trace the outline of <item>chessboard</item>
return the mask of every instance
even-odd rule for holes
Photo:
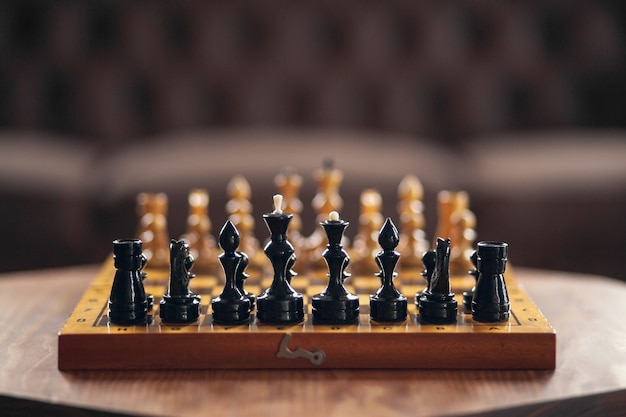
[[[421,322],[416,306],[409,301],[409,317],[401,323],[378,323],[369,318],[369,295],[376,290],[381,280],[374,276],[353,276],[346,281],[346,288],[359,295],[360,311],[358,322],[350,325],[321,325],[313,323],[309,302],[304,322],[293,325],[274,325],[261,323],[253,317],[248,324],[234,326],[214,324],[210,312],[210,300],[220,292],[223,280],[220,276],[198,275],[192,281],[192,291],[202,296],[202,314],[196,323],[184,325],[165,324],[160,321],[158,311],[158,294],[163,294],[167,286],[168,270],[147,270],[146,291],[157,296],[146,325],[123,326],[111,324],[107,316],[107,303],[114,273],[113,263],[109,260],[105,264],[59,333],[59,369],[64,370],[89,369],[198,369],[221,368],[425,368],[448,369],[553,369],[555,365],[555,332],[540,311],[515,280],[514,273],[510,267],[505,274],[511,305],[511,318],[505,323],[475,323],[459,297],[459,316],[454,324],[427,324]],[[299,274],[293,278],[293,287],[304,294],[306,300],[323,289],[327,281],[324,271]],[[418,270],[398,270],[397,287],[411,302],[415,293],[424,290],[424,281]],[[271,274],[258,275],[252,274],[245,286],[249,292],[258,293],[271,284]],[[473,277],[456,276],[451,278],[452,289],[459,294],[473,286]]]
[[[164,195],[156,196],[147,210],[145,194],[138,197],[140,220],[137,235],[144,240],[144,252],[149,260],[143,271],[145,292],[154,296],[154,301],[141,324],[123,325],[110,320],[108,310],[116,268],[112,256],[107,260],[59,332],[58,368],[63,370],[110,369],[149,369],[288,368],[479,369],[554,369],[556,361],[556,332],[515,278],[514,268],[507,266],[504,276],[510,302],[510,314],[504,322],[477,322],[463,302],[463,294],[476,286],[476,277],[469,270],[472,266],[466,256],[472,248],[463,246],[474,238],[473,229],[475,221],[467,207],[467,196],[463,194],[451,206],[449,193],[440,194],[438,235],[455,236],[451,252],[461,256],[450,263],[449,284],[459,307],[454,320],[444,323],[431,323],[420,316],[420,310],[414,301],[427,285],[422,259],[423,241],[415,228],[422,227],[420,205],[410,200],[421,197],[409,186],[409,198],[403,206],[412,211],[400,214],[404,242],[393,280],[395,287],[409,302],[406,320],[379,323],[370,316],[370,298],[381,286],[380,272],[370,256],[363,257],[361,253],[377,253],[371,247],[375,240],[371,231],[380,226],[376,194],[371,189],[363,193],[357,236],[347,249],[350,254],[350,276],[344,281],[345,289],[359,297],[358,319],[350,323],[319,324],[312,315],[311,297],[324,291],[329,282],[329,271],[320,255],[326,244],[322,236],[301,237],[296,221],[290,235],[294,242],[297,258],[290,284],[304,298],[304,320],[297,323],[268,323],[259,319],[254,306],[247,322],[240,324],[225,324],[214,321],[211,301],[220,295],[225,285],[225,273],[216,261],[219,250],[214,238],[207,238],[206,195],[195,189],[190,195],[189,228],[184,237],[190,240],[196,262],[191,270],[196,276],[188,282],[190,292],[200,296],[201,304],[199,318],[191,323],[165,323],[159,316],[160,301],[167,292],[172,274],[167,264],[167,245]],[[255,248],[249,235],[243,243],[251,222],[245,220],[251,213],[241,212],[247,204],[233,204],[240,212],[230,213],[241,233],[241,244],[251,256],[244,290],[258,296],[271,286],[275,276],[272,265],[260,247]],[[319,213],[331,209],[332,198],[327,193],[319,207]],[[287,206],[294,212],[293,194],[283,187]],[[233,200],[243,187],[234,188]],[[364,241],[358,242],[360,236],[370,236]]]

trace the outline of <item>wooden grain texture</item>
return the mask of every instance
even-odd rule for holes
[[[459,308],[456,323],[431,325],[420,321],[416,306],[409,302],[409,318],[399,323],[378,323],[369,319],[369,295],[378,289],[379,281],[375,276],[352,276],[348,287],[351,292],[359,294],[361,309],[358,325],[313,325],[309,307],[303,323],[291,325],[271,325],[260,323],[254,317],[249,324],[236,326],[212,324],[210,309],[211,296],[218,296],[223,286],[219,277],[199,275],[194,278],[192,290],[202,296],[203,312],[197,322],[187,325],[161,324],[156,307],[151,313],[151,323],[133,326],[121,326],[110,323],[106,315],[106,307],[115,271],[109,258],[97,275],[59,333],[59,368],[63,370],[96,369],[175,369],[258,368],[281,369],[305,368],[458,369],[553,369],[555,365],[555,331],[525,292],[520,289],[510,268],[505,274],[512,311],[509,321],[501,323],[475,323],[463,306],[461,295],[475,284],[470,276],[452,277],[452,289],[456,292]],[[292,285],[305,295],[305,300],[324,289],[328,278],[305,271],[294,278]],[[399,289],[411,300],[426,285],[418,270],[403,270],[395,281]],[[147,270],[146,291],[155,295],[155,307],[167,288],[167,270]],[[279,348],[287,336],[290,349],[324,352],[323,364],[300,357],[292,358],[278,357]],[[263,279],[259,276],[246,279],[246,288],[257,295],[271,284],[271,275]]]
[[[619,415],[616,410],[626,409],[626,304],[618,301],[626,298],[626,285],[618,281],[592,276],[516,269],[517,278],[558,332],[556,369],[551,371],[506,370],[266,370],[102,371],[83,371],[61,372],[57,370],[57,333],[97,271],[97,267],[78,267],[55,270],[6,274],[0,280],[0,304],[2,308],[0,340],[0,395],[11,399],[12,410],[27,400],[34,411],[31,415],[44,415],[48,403],[53,409],[60,406],[79,411],[71,415],[97,415],[103,411],[135,415],[170,416],[240,416],[261,415],[340,416],[358,412],[360,416],[401,415],[443,416],[448,415],[471,415],[484,412],[490,415],[509,415],[507,410],[527,410],[533,416],[567,415],[554,410],[581,411],[580,415],[593,416]]]

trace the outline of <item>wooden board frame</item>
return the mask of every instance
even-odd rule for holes
[[[289,368],[506,369],[554,369],[556,362],[556,332],[530,298],[518,285],[510,267],[505,275],[511,306],[511,319],[504,323],[476,323],[463,307],[460,295],[474,284],[473,277],[451,277],[451,284],[459,302],[459,313],[456,323],[442,325],[422,323],[412,297],[426,285],[418,271],[400,270],[395,284],[409,300],[409,317],[402,323],[377,323],[369,319],[369,296],[358,286],[364,283],[375,291],[378,280],[375,276],[353,276],[345,284],[353,291],[359,293],[361,309],[358,325],[320,325],[312,323],[309,303],[304,322],[296,325],[272,325],[260,323],[254,316],[249,324],[230,326],[213,324],[210,311],[210,298],[219,295],[223,282],[219,276],[199,275],[191,283],[192,291],[202,295],[202,315],[196,323],[184,325],[161,324],[158,314],[158,303],[167,285],[167,270],[147,270],[146,291],[155,295],[155,307],[150,313],[151,322],[145,325],[121,326],[109,323],[106,307],[114,274],[111,258],[104,265],[60,331],[58,366],[62,370],[97,369],[166,369]],[[324,289],[324,274],[302,273],[294,278],[293,287],[304,293],[306,299]],[[271,284],[269,274],[256,271],[246,283],[247,290],[257,294]]]

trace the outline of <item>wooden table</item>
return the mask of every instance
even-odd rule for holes
[[[397,415],[442,416],[446,415],[533,416],[571,415],[600,416],[624,415],[626,409],[626,284],[602,277],[516,268],[517,277],[557,331],[557,365],[555,371],[476,371],[294,370],[136,371],[92,371],[60,372],[57,368],[57,332],[98,270],[98,266],[82,266],[71,268],[20,272],[0,275],[0,365],[0,408],[3,416],[23,415],[108,416],[118,415],[246,417],[255,416],[342,416],[358,413],[359,417]]]

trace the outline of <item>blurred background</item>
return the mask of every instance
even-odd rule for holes
[[[478,240],[506,240],[511,246],[511,262],[517,265],[603,274],[626,280],[626,6],[620,1],[385,1],[193,1],[2,1],[0,8],[0,271],[103,261],[109,252],[111,239],[133,235],[136,226],[135,195],[142,191],[163,191],[169,195],[169,227],[172,238],[184,233],[187,191],[196,186],[209,189],[215,234],[224,222],[228,180],[239,173],[250,180],[258,230],[264,233],[259,214],[270,210],[275,175],[285,166],[293,166],[303,176],[304,231],[315,228],[310,202],[317,188],[311,173],[329,156],[343,172],[344,217],[353,222],[350,234],[358,231],[359,193],[368,186],[382,191],[385,216],[396,216],[397,187],[404,174],[416,174],[423,183],[427,233],[435,233],[437,193],[443,189],[467,189],[477,221]]]

